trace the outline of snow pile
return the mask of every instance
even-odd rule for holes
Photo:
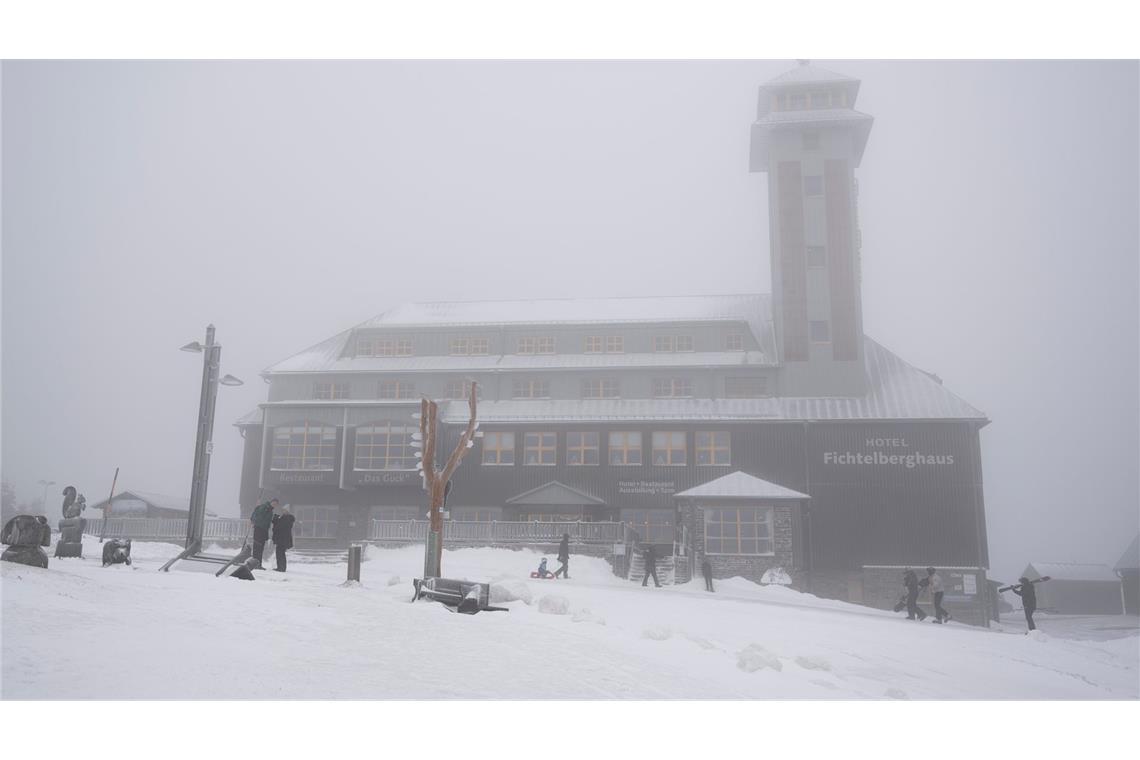
[[[672,637],[673,633],[672,629],[668,626],[662,625],[658,625],[647,628],[642,631],[643,638],[660,641],[666,640]]]
[[[492,583],[490,587],[490,600],[492,604],[500,604],[515,601],[522,601],[529,606],[532,602],[533,596],[529,586],[521,580],[507,579]]]
[[[780,659],[771,653],[760,644],[752,643],[737,653],[737,667],[749,673],[766,668],[782,672],[782,664]]]
[[[549,594],[543,596],[539,601],[537,610],[541,613],[555,615],[565,615],[569,613],[570,607],[569,601],[566,597],[555,594]]]
[[[582,608],[573,612],[571,618],[572,622],[587,622],[601,625],[605,625],[605,619],[593,613],[587,608]]]
[[[385,584],[390,587],[402,584],[403,581],[399,575],[391,575]]]

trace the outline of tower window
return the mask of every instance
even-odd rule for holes
[[[829,321],[810,321],[810,337],[812,342],[819,343],[827,343],[831,341],[829,325]]]
[[[725,346],[727,351],[744,351],[744,336],[739,333],[733,333],[726,335]]]
[[[802,135],[802,147],[806,150],[818,150],[820,147],[820,134],[817,132],[804,132]]]
[[[821,196],[823,193],[823,177],[819,175],[809,175],[803,177],[803,184],[805,196]]]
[[[826,266],[826,254],[824,246],[808,246],[806,250],[807,266],[811,268],[822,268]]]

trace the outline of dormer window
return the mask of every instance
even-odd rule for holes
[[[356,355],[363,357],[404,357],[413,355],[413,341],[409,338],[400,338],[365,336],[357,339],[357,348]]]
[[[489,352],[489,339],[478,337],[461,337],[450,340],[449,351],[450,355],[469,355],[476,356],[487,355]]]
[[[654,341],[654,352],[690,352],[694,350],[694,345],[692,335],[666,335],[664,336],[655,336]]]
[[[552,336],[524,336],[518,338],[517,347],[517,353],[521,355],[546,354],[551,354],[555,353],[555,338]]]
[[[725,347],[728,351],[744,351],[744,336],[739,333],[726,334]]]

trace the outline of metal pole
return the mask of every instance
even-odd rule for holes
[[[212,434],[219,373],[221,346],[214,342],[215,328],[210,324],[207,329],[203,363],[203,371],[192,482],[188,518],[186,549],[201,545],[204,531],[205,506],[210,457],[212,450]]]

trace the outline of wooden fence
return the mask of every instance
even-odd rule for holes
[[[185,542],[187,532],[187,518],[115,518],[107,518],[104,531],[104,518],[87,519],[85,533],[90,535],[139,540],[170,541],[177,543]],[[232,543],[241,541],[248,530],[248,520],[237,518],[211,518],[204,521],[204,542]]]

